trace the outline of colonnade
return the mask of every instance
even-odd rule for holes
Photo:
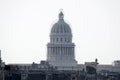
[[[48,59],[53,59],[51,58],[56,59],[53,57],[60,58],[61,56],[62,60],[64,58],[74,59],[74,47],[48,47]]]

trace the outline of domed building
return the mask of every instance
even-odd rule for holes
[[[50,64],[54,66],[58,66],[61,67],[59,66],[63,67],[62,66],[66,67],[70,67],[75,66],[77,65],[77,61],[75,60],[74,51],[75,44],[73,43],[72,42],[72,32],[70,27],[64,20],[64,15],[61,11],[59,14],[59,19],[52,27],[50,35],[50,41],[47,46],[47,52],[48,50],[47,55],[47,60],[49,63]]]
[[[103,64],[98,64],[98,59],[94,59],[96,60],[93,62],[85,62],[85,64],[77,64],[77,62],[75,59],[75,55],[74,51],[75,45],[72,41],[72,32],[70,26],[64,20],[64,15],[61,11],[59,14],[59,19],[52,27],[50,35],[50,41],[47,45],[47,61],[42,60],[41,63],[34,63],[34,62],[31,64],[6,64],[2,61],[1,56],[1,49],[0,52],[0,80],[120,80],[120,60],[116,60],[113,65]]]

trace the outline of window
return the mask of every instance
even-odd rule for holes
[[[63,38],[61,38],[61,43],[63,40]]]
[[[66,39],[65,37],[65,41],[66,43]]]

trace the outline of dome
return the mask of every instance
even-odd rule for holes
[[[55,34],[60,33],[58,34],[63,33],[70,33],[71,35],[71,30],[69,26],[64,20],[63,17],[64,19],[64,15],[61,11],[59,14],[59,18],[58,22],[54,24],[51,30],[51,34]]]

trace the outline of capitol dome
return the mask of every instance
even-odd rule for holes
[[[47,51],[48,49],[47,54],[47,60],[49,63],[50,64],[54,66],[63,66],[72,67],[77,65],[77,61],[75,60],[74,51],[75,44],[72,42],[72,34],[70,26],[64,21],[64,15],[61,11],[59,14],[59,19],[52,27],[50,35],[50,41],[47,45]]]
[[[51,35],[54,34],[68,33],[72,34],[71,33],[71,30],[69,26],[64,20],[64,15],[61,11],[59,14],[59,18],[58,22],[54,24],[51,30]]]

